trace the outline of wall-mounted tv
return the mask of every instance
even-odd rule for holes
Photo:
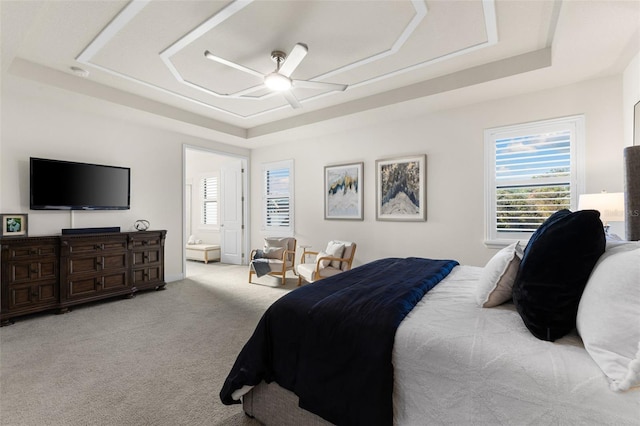
[[[63,161],[30,157],[30,208],[34,210],[124,210],[130,208],[130,169],[125,167]]]

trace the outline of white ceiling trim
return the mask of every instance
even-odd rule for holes
[[[261,100],[278,95],[278,93],[270,92],[258,96],[249,95],[263,88],[262,84],[252,86],[230,94],[224,94],[216,92],[184,78],[171,62],[170,57],[187,47],[191,43],[232,16],[247,5],[244,5],[228,12],[229,6],[216,14],[175,43],[168,49],[161,53],[162,59],[177,81],[188,86],[217,97],[234,99]],[[374,55],[333,70],[324,74],[313,77],[308,81],[318,81],[373,62],[394,54],[403,46],[420,23],[426,17],[427,8],[424,0],[412,0],[411,2],[416,12],[414,16],[394,43],[391,48]],[[223,58],[215,56],[213,60],[224,65],[261,77],[264,75],[241,65],[236,64]],[[289,104],[278,107],[267,109],[253,114],[242,116],[247,119],[261,116],[276,111],[289,108]],[[335,90],[298,100],[301,103],[336,94]],[[390,75],[376,80],[357,83],[356,86],[367,84],[390,77]],[[247,4],[251,2],[254,0],[249,0]]]
[[[76,59],[80,63],[93,67],[107,73],[212,110],[219,111],[239,119],[250,119],[290,107],[286,105],[247,115],[243,115],[167,89],[109,68],[91,62],[92,58],[142,10],[151,2],[147,0],[132,0],[122,10],[87,46]],[[247,95],[259,89],[261,85],[254,86],[231,94],[221,94],[184,79],[171,61],[171,57],[210,30],[251,4],[255,0],[235,0],[202,24],[160,53],[160,58],[174,77],[182,84],[216,97],[253,100],[274,96],[276,92],[258,96]],[[348,88],[361,87],[459,56],[496,44],[498,40],[495,0],[482,0],[487,41],[416,64],[352,84]],[[396,53],[406,42],[427,13],[427,8],[424,0],[411,0],[416,13],[391,48],[387,50],[312,78],[311,81],[327,78],[375,61]],[[335,94],[337,92],[326,92],[302,99],[301,103],[307,102]],[[231,63],[224,64],[233,67]]]
[[[125,7],[92,41],[75,59],[82,63],[89,63],[94,56],[141,11],[147,6],[148,1],[134,0]]]
[[[243,116],[227,110],[212,105],[196,99],[164,88],[147,82],[109,68],[91,62],[92,57],[98,52],[122,29],[145,7],[149,4],[149,0],[132,0],[121,11],[92,41],[78,56],[76,60],[84,65],[89,66],[109,74],[160,92],[198,105],[209,109],[228,114],[237,118],[247,118]],[[239,0],[233,3],[249,3],[254,0],[248,2]]]

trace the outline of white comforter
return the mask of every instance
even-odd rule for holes
[[[483,268],[458,265],[446,279],[431,290],[404,320],[397,331],[393,353],[394,373],[394,418],[397,425],[453,424],[457,425],[588,424],[617,425],[629,424],[640,425],[640,389],[618,394],[610,390],[606,378],[584,348],[579,337],[573,333],[553,343],[539,340],[528,332],[511,302],[496,308],[480,308],[475,301],[475,284]]]

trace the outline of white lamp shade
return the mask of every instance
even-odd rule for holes
[[[581,210],[598,210],[600,213],[601,220],[605,225],[609,222],[622,222],[625,220],[624,207],[624,195],[622,192],[618,193],[605,193],[589,194],[584,194],[580,195],[578,209]]]

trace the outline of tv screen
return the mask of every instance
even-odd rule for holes
[[[37,210],[121,210],[130,208],[130,168],[36,158],[31,157],[30,162],[30,209]]]

